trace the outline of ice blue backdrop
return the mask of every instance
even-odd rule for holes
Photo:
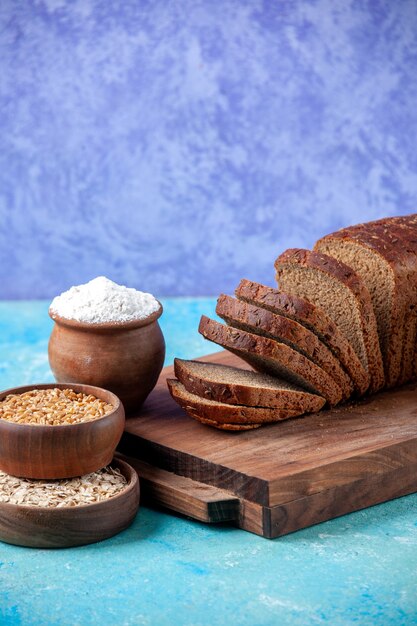
[[[354,1],[132,0],[0,0],[0,298],[49,297],[66,288],[103,273],[120,282],[165,295],[180,294],[217,294],[220,290],[231,291],[242,275],[272,283],[274,257],[287,246],[310,245],[317,237],[340,226],[385,215],[411,212],[417,208],[417,3],[413,0]]]

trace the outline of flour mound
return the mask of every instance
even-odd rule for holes
[[[83,285],[73,286],[69,290],[54,298],[50,306],[50,311],[63,318],[90,323],[123,322],[144,319],[159,309],[160,305],[153,295],[120,285],[104,277],[100,276]]]

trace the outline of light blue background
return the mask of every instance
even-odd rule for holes
[[[0,0],[0,298],[51,297],[62,290],[101,274],[159,295],[212,294],[232,290],[242,276],[273,283],[273,259],[287,246],[310,246],[316,238],[343,225],[382,216],[411,212],[417,208],[417,1],[303,0],[299,1],[191,0],[24,0]]]
[[[314,526],[274,540],[267,540],[225,524],[211,526],[143,507],[130,528],[112,539],[93,545],[63,550],[35,550],[0,543],[0,626],[417,626],[417,493],[399,499]],[[53,379],[48,363],[46,350],[52,322],[47,315],[48,302],[0,302],[0,334],[5,350],[0,360],[1,388]],[[216,299],[163,299],[164,309],[161,324],[167,343],[167,362],[172,363],[173,356],[190,358],[218,349],[195,332],[201,313],[211,314]]]

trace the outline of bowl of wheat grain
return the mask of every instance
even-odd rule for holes
[[[125,421],[124,407],[116,395],[107,390],[92,386],[73,383],[54,383],[33,385],[13,388],[0,392],[0,470],[14,476],[35,479],[60,479],[83,475],[99,470],[110,463],[123,432]]]

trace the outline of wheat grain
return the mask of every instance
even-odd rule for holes
[[[41,390],[36,389],[19,394],[8,394],[0,403],[0,419],[22,424],[47,425],[68,425],[95,420],[109,413],[114,409],[112,405],[90,394],[78,393],[69,388],[64,389],[50,388]]]

